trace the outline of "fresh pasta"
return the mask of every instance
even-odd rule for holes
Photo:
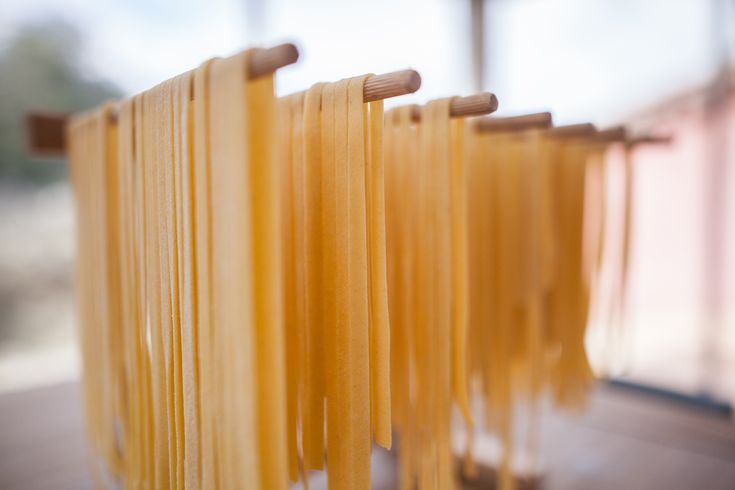
[[[70,127],[71,162],[79,219],[79,290],[88,419],[101,473],[129,488],[286,488],[288,482],[286,440],[286,393],[279,220],[280,180],[273,143],[276,115],[272,75],[247,80],[248,51],[226,59],[217,59],[119,104],[118,122],[111,123],[111,106],[75,117]]]
[[[604,145],[577,137],[560,137],[541,129],[485,131],[453,113],[453,97],[384,111],[382,100],[366,97],[367,75],[313,85],[305,91],[276,98],[273,73],[248,76],[255,49],[213,60],[133,97],[73,116],[68,128],[71,173],[77,204],[77,288],[86,415],[97,486],[127,488],[286,489],[297,483],[308,489],[312,472],[325,471],[330,490],[370,489],[373,445],[389,449],[397,436],[399,488],[427,490],[459,488],[458,476],[473,478],[474,434],[481,428],[495,436],[501,449],[496,471],[498,489],[513,489],[518,406],[529,407],[529,451],[534,452],[539,401],[547,395],[561,409],[580,409],[593,376],[584,346],[590,307],[602,266],[607,214]],[[621,309],[628,268],[632,172],[626,160],[620,268],[614,302]],[[473,99],[498,104],[490,93]],[[459,447],[460,434],[467,435],[464,455]]]
[[[386,202],[389,218],[387,226],[392,347],[392,387],[394,428],[400,439],[400,488],[455,488],[454,466],[451,443],[451,420],[453,401],[457,403],[467,424],[471,425],[466,377],[467,271],[466,190],[463,155],[463,119],[450,119],[450,98],[430,102],[421,109],[421,122],[412,122],[412,107],[399,107],[388,112],[386,118]]]
[[[283,198],[285,289],[288,320],[286,324],[288,357],[290,471],[292,480],[306,480],[306,471],[324,469],[325,450],[330,489],[370,488],[370,456],[372,440],[386,448],[391,446],[389,372],[389,334],[386,273],[382,146],[382,101],[365,104],[363,99],[364,76],[331,83],[320,83],[303,92],[279,99],[284,147],[281,157]]]
[[[538,129],[520,132],[467,132],[469,260],[469,332],[471,376],[478,380],[478,396],[484,403],[486,428],[497,435],[502,447],[498,476],[500,488],[513,488],[514,414],[521,403],[526,405],[531,418],[527,451],[535,452],[536,416],[540,397],[548,391],[560,408],[580,409],[593,376],[584,350],[592,283],[595,279],[600,258],[602,198],[589,199],[588,182],[591,174],[600,179],[598,147],[578,138],[553,137]],[[593,187],[600,193],[603,185],[598,179]],[[588,218],[592,213],[598,220]]]
[[[247,69],[252,50],[226,59],[215,59],[128,100],[75,116],[70,126],[72,172],[78,205],[80,255],[78,268],[87,415],[101,486],[112,480],[127,488],[287,488],[292,480],[308,484],[308,471],[327,469],[330,489],[368,489],[371,484],[370,456],[373,441],[389,449],[391,443],[390,354],[383,184],[382,101],[363,103],[365,76],[314,85],[309,91],[275,99],[272,74],[248,79]]]

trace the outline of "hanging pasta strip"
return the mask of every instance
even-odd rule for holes
[[[298,415],[299,387],[301,380],[299,337],[301,327],[298,323],[298,291],[294,249],[296,245],[294,235],[294,217],[298,204],[294,202],[293,192],[294,180],[294,153],[292,149],[292,142],[295,131],[294,124],[294,108],[299,102],[295,96],[278,100],[281,136],[285,140],[280,152],[282,184],[281,192],[283,197],[281,208],[282,239],[283,243],[282,247],[284,298],[284,319],[286,354],[287,430],[289,461],[289,476],[292,481],[298,480],[299,455],[298,450]]]
[[[296,287],[295,320],[294,326],[295,335],[294,339],[296,356],[294,360],[289,360],[287,366],[292,366],[299,375],[297,387],[298,393],[299,405],[304,407],[307,366],[306,361],[306,317],[305,226],[305,165],[303,140],[304,136],[303,114],[304,104],[304,93],[299,93],[289,97],[292,101],[291,107],[292,135],[294,143],[291,147],[292,155],[291,179],[292,183],[292,221],[294,281]]]
[[[147,256],[149,245],[147,208],[146,204],[149,200],[144,147],[148,144],[154,144],[150,141],[144,141],[145,129],[143,122],[144,110],[144,97],[140,95],[132,98],[133,112],[133,120],[134,186],[135,198],[133,208],[136,242],[136,270],[139,288],[137,292],[139,308],[137,312],[136,333],[138,349],[141,354],[138,367],[141,374],[141,425],[143,429],[143,480],[146,485],[153,486],[157,481],[158,473],[155,466],[156,446],[156,424],[154,402],[154,379],[152,353],[149,342],[152,338],[148,318],[149,312],[147,301],[150,285],[149,281]]]
[[[353,363],[351,375],[353,381],[348,395],[352,400],[352,411],[349,418],[355,432],[353,445],[354,449],[356,472],[354,476],[358,488],[370,488],[370,461],[371,441],[370,418],[370,335],[369,312],[369,276],[367,228],[366,163],[365,123],[363,95],[366,76],[350,78],[347,88],[347,102],[344,107],[347,111],[347,156],[346,165],[348,169],[347,181],[348,237],[348,282],[345,291],[348,295],[348,316],[349,328],[348,332],[349,354]],[[336,120],[341,119],[340,108],[336,108]],[[338,191],[338,206],[342,200]]]
[[[169,449],[168,398],[166,362],[164,350],[162,317],[163,311],[161,268],[163,263],[160,242],[160,211],[161,206],[159,168],[162,159],[159,151],[161,144],[159,133],[161,126],[161,113],[160,100],[163,96],[163,87],[159,86],[141,95],[144,113],[143,122],[142,142],[143,148],[142,162],[145,175],[145,222],[146,244],[145,258],[147,319],[151,346],[151,367],[154,451],[155,485],[159,487],[170,487],[172,480]]]
[[[215,488],[220,485],[218,460],[221,456],[217,449],[219,444],[216,403],[218,399],[214,345],[215,341],[215,331],[213,327],[213,307],[212,212],[212,176],[210,152],[211,145],[208,124],[210,116],[210,90],[209,69],[212,61],[207,61],[194,71],[193,76],[194,101],[192,110],[193,114],[193,152],[192,169],[194,198],[193,203],[193,212],[196,307],[196,329],[199,364],[199,387],[201,463],[200,479],[202,488]]]
[[[370,368],[373,432],[376,443],[388,449],[391,447],[390,368],[390,336],[387,283],[384,178],[383,142],[383,100],[378,100],[363,106],[363,111],[369,113],[367,123],[363,122],[366,139],[366,165],[367,221],[369,282]]]
[[[335,450],[338,433],[338,420],[337,389],[338,377],[337,350],[338,318],[337,294],[338,280],[337,237],[338,233],[337,222],[336,187],[336,149],[335,140],[336,136],[335,109],[335,84],[326,84],[322,91],[321,114],[321,186],[323,211],[321,236],[323,251],[323,298],[325,353],[324,369],[326,384],[326,402],[327,460],[330,480],[336,482],[343,455]]]
[[[133,152],[133,101],[126,101],[121,107],[118,122],[118,145],[116,182],[118,199],[118,237],[120,272],[120,285],[121,315],[124,357],[126,404],[125,409],[125,422],[123,428],[123,459],[129,487],[142,486],[141,463],[140,459],[142,451],[140,444],[142,439],[140,417],[140,382],[141,374],[138,368],[140,354],[137,343],[136,312],[138,308],[136,291],[135,266],[133,249],[135,245],[132,208],[133,200],[134,157]]]
[[[113,154],[109,147],[114,145],[107,130],[107,109],[103,108],[96,111],[75,116],[69,126],[71,173],[74,187],[79,197],[77,215],[79,223],[78,238],[83,255],[78,264],[78,296],[82,336],[82,356],[85,369],[84,380],[85,407],[92,446],[103,459],[95,468],[95,479],[100,483],[106,471],[117,474],[119,470],[118,444],[115,438],[114,423],[116,415],[113,403],[115,386],[113,359],[117,357],[111,350],[109,336],[113,334],[109,317],[108,248],[108,225],[106,221],[108,210],[105,194],[108,183],[105,172],[109,162],[111,172],[115,172],[115,161],[110,161]]]
[[[420,110],[420,123],[412,123],[414,107],[398,108],[387,113],[386,146],[386,203],[391,212],[387,227],[392,336],[392,402],[394,406],[394,427],[400,437],[400,483],[402,488],[411,488],[416,480],[420,488],[452,488],[454,484],[450,423],[452,402],[457,402],[467,422],[471,423],[466,388],[467,267],[466,182],[461,120],[449,120],[452,98],[430,102]]]
[[[174,157],[174,192],[176,213],[177,261],[178,282],[176,292],[178,299],[178,317],[179,323],[177,343],[179,349],[176,355],[179,365],[177,370],[179,395],[177,404],[179,443],[180,482],[187,487],[198,487],[200,483],[200,410],[198,394],[199,384],[199,354],[197,334],[197,312],[195,274],[193,152],[193,105],[191,101],[193,86],[193,73],[186,73],[174,79],[173,91],[175,148]]]
[[[518,302],[522,285],[522,274],[520,266],[519,251],[522,246],[520,238],[520,219],[518,193],[520,185],[519,150],[517,140],[512,136],[500,136],[497,143],[500,148],[499,159],[495,161],[491,170],[496,201],[493,207],[495,228],[493,248],[495,269],[493,290],[496,297],[495,325],[492,343],[496,344],[493,354],[494,360],[492,370],[494,374],[493,385],[489,398],[490,405],[494,407],[497,428],[503,445],[503,451],[500,466],[500,488],[504,490],[514,488],[511,470],[512,446],[512,373],[514,365],[520,354],[518,350],[523,343],[519,338],[523,333],[522,322],[518,321]]]
[[[348,79],[335,83],[333,92],[328,92],[325,97],[330,98],[333,107],[334,141],[334,225],[336,258],[333,273],[336,279],[335,290],[336,317],[331,356],[332,374],[335,378],[327,397],[328,417],[328,444],[329,486],[333,488],[347,488],[358,487],[357,482],[364,479],[365,462],[358,468],[353,467],[358,459],[358,443],[355,432],[357,428],[348,421],[355,408],[354,403],[356,393],[352,385],[356,380],[357,359],[352,357],[352,334],[350,294],[352,294],[350,280],[351,265],[350,246],[351,219],[350,184],[351,163],[348,159]],[[370,422],[363,419],[363,429]]]
[[[269,74],[249,81],[247,85],[250,92],[247,108],[247,125],[250,142],[250,174],[252,207],[254,228],[253,232],[255,273],[255,318],[257,333],[255,340],[259,344],[258,368],[260,375],[258,391],[259,403],[258,433],[261,454],[268,461],[264,466],[266,476],[263,480],[264,488],[285,488],[287,481],[285,422],[285,372],[280,263],[280,231],[277,220],[280,198],[278,193],[279,175],[273,160],[275,112],[273,75]],[[239,67],[241,78],[247,71],[242,63]]]
[[[635,175],[633,167],[633,150],[632,146],[626,144],[624,148],[623,177],[623,192],[622,207],[623,221],[621,237],[621,257],[617,293],[617,310],[619,338],[619,344],[623,343],[622,339],[625,335],[624,326],[624,317],[626,309],[626,299],[628,287],[628,278],[630,271],[630,263],[632,232],[632,213],[634,202],[634,181]]]
[[[467,182],[464,149],[464,118],[451,119],[450,126],[451,155],[450,160],[451,203],[452,305],[452,383],[453,395],[459,406],[467,426],[472,426],[468,392],[467,359],[468,288],[467,243]]]
[[[306,377],[303,407],[302,428],[303,463],[306,470],[323,470],[324,461],[325,398],[326,394],[325,377],[325,351],[326,326],[324,314],[325,308],[323,288],[324,284],[324,255],[322,231],[323,227],[324,199],[322,188],[322,126],[320,116],[322,94],[325,84],[317,83],[304,94],[303,121],[304,169],[304,200],[303,205],[305,228],[305,313]]]
[[[173,164],[175,145],[172,123],[173,110],[172,103],[173,79],[161,84],[157,107],[160,112],[160,121],[157,150],[159,206],[157,206],[159,223],[158,231],[161,260],[160,264],[162,309],[161,314],[162,334],[166,375],[169,469],[172,487],[179,488],[180,476],[180,449],[179,416],[177,409],[179,395],[177,370],[178,366],[177,357],[177,295],[175,289],[177,281],[176,259],[175,254],[174,199],[172,190],[173,178]]]
[[[520,368],[521,394],[525,395],[528,406],[528,427],[524,450],[529,462],[530,472],[536,471],[537,456],[539,449],[539,437],[540,397],[545,378],[545,353],[543,341],[543,301],[545,292],[544,273],[546,260],[551,239],[549,235],[547,175],[540,132],[531,129],[522,136],[526,149],[521,166],[522,222],[527,224],[522,228],[525,254],[526,283],[524,300],[525,316],[525,359]]]
[[[433,377],[436,391],[434,397],[426,401],[435,405],[433,434],[437,445],[437,480],[438,488],[453,488],[453,474],[450,443],[450,429],[452,372],[451,346],[452,330],[451,251],[451,221],[450,174],[451,157],[449,107],[451,98],[429,102],[426,106],[427,127],[432,128],[424,137],[429,137],[430,145],[426,147],[431,153],[425,154],[422,160],[428,164],[430,173],[429,179],[432,196],[426,195],[431,222],[430,237],[434,244],[433,252],[434,256],[429,259],[434,264],[433,295],[433,328],[430,332],[434,362],[429,362],[434,368]]]
[[[412,392],[415,384],[412,380],[411,353],[414,304],[413,299],[414,244],[412,240],[413,226],[412,213],[404,212],[405,207],[410,206],[415,209],[414,165],[416,156],[415,147],[419,140],[411,133],[415,131],[411,122],[411,107],[402,107],[386,112],[385,145],[385,174],[386,236],[391,333],[391,401],[393,426],[400,436],[399,457],[399,483],[401,489],[413,488],[415,479],[414,442]]]
[[[219,484],[227,487],[234,485],[256,488],[285,488],[287,480],[285,365],[281,303],[279,228],[277,218],[279,198],[277,166],[273,160],[272,127],[274,116],[272,75],[246,81],[247,61],[250,51],[225,60],[214,60],[211,67],[210,118],[212,184],[213,236],[214,320],[223,335],[215,343],[221,370],[222,423],[227,430],[221,432],[224,450],[221,472],[226,479]]]

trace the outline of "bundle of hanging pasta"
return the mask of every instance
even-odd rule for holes
[[[363,104],[364,76],[322,85],[275,102],[272,74],[250,79],[246,74],[251,51],[226,59],[216,59],[122,103],[75,116],[70,126],[70,158],[78,212],[78,278],[86,408],[99,485],[132,488],[211,488],[286,489],[290,480],[305,479],[305,470],[324,469],[326,456],[330,489],[370,488],[371,441],[390,447],[389,334],[386,282],[382,152],[382,101]]]
[[[326,449],[329,489],[370,488],[370,457],[372,441],[389,449],[391,444],[389,356],[390,338],[387,297],[382,142],[383,120],[383,101],[363,103],[365,75],[332,83],[319,83],[304,93],[295,94],[279,100],[283,148],[281,164],[284,288],[286,300],[287,390],[288,408],[288,445],[291,480],[307,480],[306,471],[323,469]]]
[[[597,301],[593,304],[596,323],[591,347],[598,352],[595,368],[601,370],[607,375],[611,375],[623,368],[628,351],[630,334],[626,327],[625,319],[629,269],[630,264],[634,174],[633,169],[633,143],[623,140],[621,145],[615,145],[606,152],[601,146],[597,152],[597,167],[600,171],[600,181],[604,181],[603,186],[612,188],[610,194],[616,197],[615,205],[604,207],[600,226],[606,232],[601,244],[599,267],[602,274],[606,274],[607,282],[602,284],[600,293],[594,295]],[[606,183],[605,174],[610,174],[611,178]],[[601,193],[605,204],[605,193]]]
[[[78,207],[78,277],[86,407],[94,454],[100,457],[97,476],[100,486],[111,481],[129,488],[287,488],[283,330],[281,283],[278,171],[273,159],[274,105],[272,75],[246,80],[248,52],[230,58],[214,60],[120,104],[116,123],[111,119],[111,107],[75,116],[70,127],[70,160]]]
[[[471,424],[466,381],[467,271],[466,190],[463,155],[463,119],[450,119],[450,98],[431,102],[422,108],[420,123],[411,121],[412,107],[399,107],[386,114],[386,186],[389,298],[391,317],[391,376],[394,428],[399,437],[400,488],[447,489],[455,486],[451,442],[451,420],[453,401],[459,405],[467,424]]]
[[[602,209],[598,192],[591,193],[589,182],[600,192],[602,185],[597,147],[579,139],[550,137],[539,131],[496,134],[471,131],[467,133],[468,156],[467,160],[469,252],[469,332],[471,376],[477,379],[485,409],[485,421],[489,429],[499,435],[502,448],[499,479],[502,488],[512,488],[513,414],[519,403],[529,405],[531,416],[531,441],[535,436],[535,415],[539,396],[548,388],[559,407],[580,408],[592,376],[585,350],[585,337],[590,299],[590,288],[598,268]]]
[[[486,427],[499,435],[503,451],[499,467],[499,486],[512,489],[513,413],[519,401],[529,402],[533,414],[538,397],[549,388],[560,407],[579,407],[591,378],[584,347],[591,284],[600,260],[602,201],[601,147],[580,140],[548,137],[540,131],[498,134],[480,133],[470,124],[464,132],[462,119],[449,119],[449,99],[430,103],[422,109],[420,121],[412,121],[412,107],[401,107],[386,113],[386,182],[389,302],[391,315],[393,423],[400,443],[400,479],[402,488],[452,488],[453,478],[451,412],[455,403],[470,434],[473,430],[467,392],[467,369],[480,387],[479,398],[484,402]]]
[[[272,75],[247,80],[248,52],[230,58],[213,60],[120,104],[116,123],[111,120],[110,107],[73,117],[70,129],[70,157],[79,218],[79,292],[86,404],[94,454],[99,457],[98,481],[109,477],[126,487],[287,488],[284,349],[281,283],[278,168],[275,164],[273,139],[275,110]]]

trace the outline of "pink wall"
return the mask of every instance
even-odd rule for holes
[[[727,374],[735,371],[735,194],[735,105],[732,99],[729,108],[721,107],[717,118],[706,118],[702,104],[689,104],[654,126],[654,131],[674,136],[674,141],[669,146],[643,146],[634,150],[634,205],[632,231],[632,252],[625,324],[630,334],[625,348],[627,375],[680,389],[698,390],[704,388],[735,401],[735,383]],[[621,151],[613,149],[609,155],[609,202],[613,210],[619,195]],[[716,198],[707,173],[716,172],[724,203],[719,208],[718,229],[715,236],[708,226],[708,208]],[[724,165],[712,171],[712,141],[718,137],[723,145]],[[612,216],[608,224],[612,229],[607,242],[614,241],[618,217]],[[722,260],[708,262],[705,258],[720,249]],[[718,247],[708,238],[719,235],[722,245]],[[715,314],[718,297],[721,308],[719,320]],[[719,275],[721,286],[710,287]],[[612,246],[612,261],[617,260]],[[719,296],[712,294],[719,289]]]

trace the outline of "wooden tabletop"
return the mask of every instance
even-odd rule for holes
[[[735,426],[731,421],[657,399],[601,385],[593,393],[587,412],[580,417],[545,414],[542,419],[541,452],[544,471],[544,489],[636,490],[653,488],[727,490],[735,489]],[[86,460],[79,388],[77,383],[66,383],[22,392],[0,395],[0,488],[9,490],[80,489],[92,488]],[[381,451],[374,455],[375,488],[393,488],[393,460]],[[311,488],[319,488],[324,479],[316,478]]]

